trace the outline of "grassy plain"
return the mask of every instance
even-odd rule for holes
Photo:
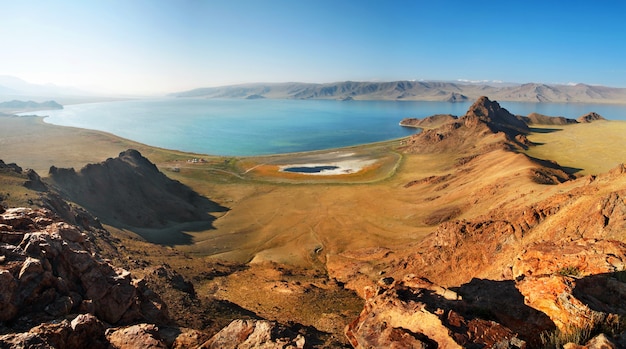
[[[604,173],[620,163],[626,163],[626,122],[620,121],[598,121],[591,124],[576,124],[560,126],[535,126],[535,130],[528,139],[540,145],[531,148],[527,151],[528,155],[542,159],[548,159],[556,161],[561,165],[575,169],[580,169],[579,174],[583,175]]]

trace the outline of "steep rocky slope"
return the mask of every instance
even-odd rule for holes
[[[66,223],[46,209],[13,208],[0,214],[0,295],[2,334],[0,341],[4,347],[24,343],[53,342],[55,347],[78,347],[83,346],[106,347],[105,327],[126,325],[147,320],[165,325],[169,321],[166,307],[155,293],[146,288],[146,284],[133,279],[127,271],[115,267],[99,257],[92,243],[94,239],[106,239],[106,232],[96,230],[88,231]],[[22,334],[7,334],[7,332],[27,331]],[[58,318],[64,320],[55,323]],[[77,314],[92,314],[83,316]]]

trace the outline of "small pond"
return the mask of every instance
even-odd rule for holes
[[[337,169],[339,168],[338,166],[324,165],[322,166],[310,166],[292,167],[288,167],[283,169],[283,171],[287,172],[304,173],[320,173],[324,171],[328,171]]]

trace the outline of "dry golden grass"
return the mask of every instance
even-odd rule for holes
[[[557,161],[560,165],[574,169],[580,169],[579,174],[583,175],[604,173],[621,163],[626,163],[626,121],[599,121],[588,124],[577,124],[561,126],[533,126],[540,132],[534,132],[528,137],[532,142],[539,143],[539,146],[531,147],[527,152],[529,156]]]

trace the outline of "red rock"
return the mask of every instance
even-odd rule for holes
[[[366,300],[366,304],[360,316],[346,327],[345,331],[351,345],[356,348],[388,347],[461,348],[474,345],[486,348],[525,348],[525,342],[521,340],[509,329],[496,322],[461,314],[471,307],[453,291],[437,286],[422,278],[409,277],[405,280],[389,284],[379,283],[376,292],[366,292],[371,297]]]
[[[246,348],[289,349],[304,348],[305,344],[305,339],[301,335],[297,335],[273,322],[262,320],[235,320],[202,345],[200,348],[209,349],[227,349]]]
[[[524,296],[526,304],[548,315],[560,330],[566,332],[573,328],[584,328],[594,324],[606,315],[602,313],[616,311],[625,300],[626,288],[616,285],[609,280],[614,272],[622,270],[626,261],[626,245],[620,242],[590,239],[580,239],[575,241],[559,242],[546,242],[533,245],[518,257],[513,267],[513,274],[518,280],[517,287]],[[603,299],[602,295],[608,290],[608,285],[613,285],[617,292],[612,293],[612,297]],[[593,289],[599,286],[598,290]]]

